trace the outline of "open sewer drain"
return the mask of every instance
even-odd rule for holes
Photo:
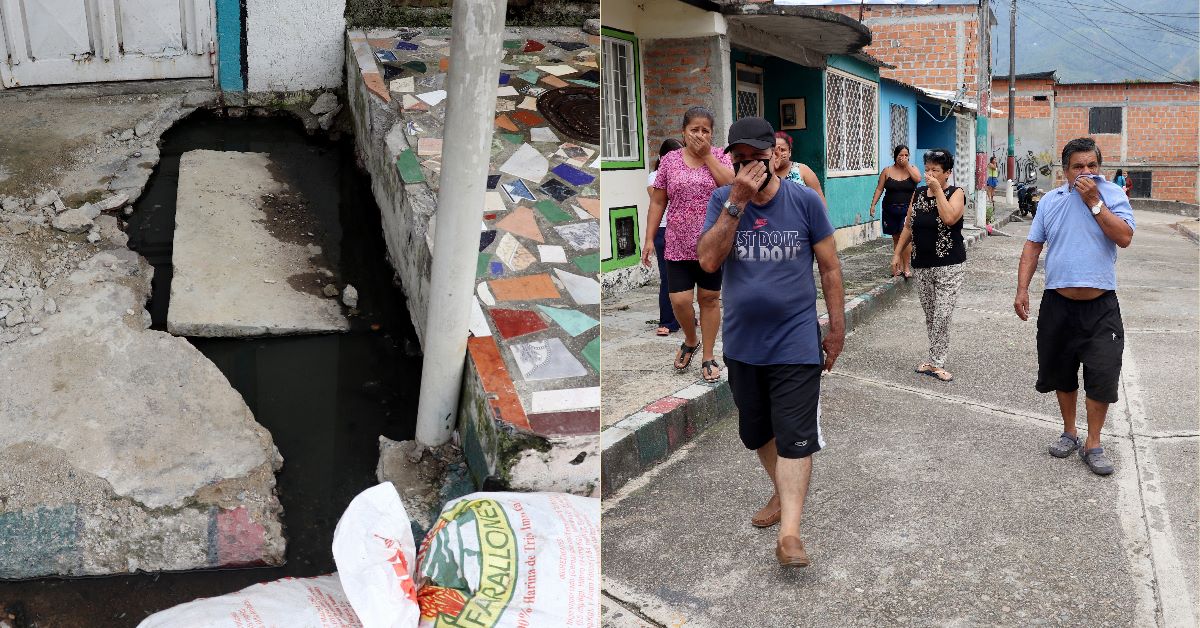
[[[134,626],[151,613],[197,598],[230,593],[257,582],[330,573],[335,569],[330,548],[336,521],[355,494],[374,484],[380,434],[396,440],[413,438],[421,363],[402,291],[393,285],[377,207],[371,195],[369,177],[355,166],[352,138],[334,141],[306,136],[299,122],[287,117],[227,119],[202,111],[179,123],[162,137],[161,160],[128,222],[129,245],[154,265],[153,296],[149,305],[155,329],[164,330],[170,290],[172,246],[180,155],[194,149],[267,153],[300,201],[282,211],[308,207],[305,228],[335,268],[338,289],[349,282],[359,290],[359,310],[348,333],[247,339],[188,338],[220,369],[245,400],[257,421],[269,430],[285,462],[276,483],[288,542],[284,567],[72,579],[47,579],[0,583],[0,618],[16,615],[16,625],[67,627]]]

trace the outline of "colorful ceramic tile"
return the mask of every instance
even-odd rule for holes
[[[498,169],[503,173],[524,179],[533,183],[539,183],[546,175],[549,169],[549,162],[539,151],[528,144],[524,144]]]
[[[536,83],[541,74],[535,70],[529,70],[525,72],[518,75],[518,77],[528,83]]]
[[[514,110],[515,104],[511,99],[501,98],[497,99],[496,106],[496,112],[505,112]]]
[[[542,59],[536,55],[513,55],[510,59],[513,63],[524,64],[531,64],[536,63]]]
[[[425,177],[415,153],[410,149],[406,149],[399,154],[396,160],[397,168],[402,179],[407,184],[416,183],[425,181]]]
[[[578,79],[569,79],[568,82],[574,84],[589,87],[595,88],[599,87],[598,83],[591,81],[584,80]]]
[[[522,375],[528,381],[569,378],[586,375],[587,371],[560,339],[551,338],[527,343],[510,345],[509,348]]]
[[[418,61],[408,61],[403,64],[403,67],[407,68],[415,72],[423,74],[427,71],[427,66],[424,62]]]
[[[599,245],[599,227],[597,221],[587,221],[566,225],[558,226],[554,228],[565,241],[575,250],[582,250],[597,249]]]
[[[555,199],[556,201],[561,203],[575,194],[573,190],[557,179],[552,178],[538,188],[542,192]],[[570,218],[569,213],[562,212],[569,220]]]
[[[582,353],[585,358],[598,374],[600,371],[600,351],[601,339],[598,337],[588,343],[584,348]]]
[[[494,338],[469,338],[467,344],[470,357],[479,373],[492,415],[503,421],[521,429],[530,430],[528,419],[498,348]]]
[[[566,87],[568,83],[552,75],[543,76],[540,82],[553,88],[559,88]]]
[[[566,263],[567,260],[564,248],[556,245],[538,245],[539,256],[542,263]]]
[[[563,76],[576,73],[578,70],[570,65],[560,64],[561,65],[540,66],[536,66],[538,70],[552,74],[555,76]]]
[[[398,50],[414,51],[419,49],[419,45],[406,41],[402,40],[396,42],[393,49]]]
[[[393,66],[392,64],[383,64],[381,68],[381,75],[384,81],[389,83],[394,80],[404,76],[405,72],[404,70]]]
[[[397,61],[395,54],[389,50],[377,50],[375,53],[376,58],[377,58],[381,61]]]
[[[600,73],[596,70],[591,70],[579,75],[578,79],[587,81],[596,82],[600,81]]]
[[[558,205],[551,201],[546,200],[536,202],[535,206],[542,215],[548,220],[552,222],[565,222],[573,219],[571,215],[563,211]]]
[[[523,87],[519,90],[521,94],[524,94],[528,96],[537,97],[547,92],[548,90],[544,88],[528,85]]]
[[[564,50],[571,51],[575,51],[587,47],[587,44],[577,42],[557,41],[551,40],[550,43]]]
[[[578,169],[566,164],[560,164],[552,169],[553,173],[567,182],[575,186],[585,185],[593,181],[595,177]]]
[[[499,182],[500,175],[496,174],[495,175],[489,174],[487,177],[487,190],[494,190]]]
[[[518,203],[522,200],[532,201],[537,200],[529,190],[523,181],[517,180],[510,183],[500,184],[513,203]]]
[[[492,277],[498,277],[504,275],[504,266],[502,262],[498,261],[493,261],[489,263],[489,271]]]
[[[538,305],[539,308],[573,337],[577,336],[599,324],[597,320],[579,311],[542,305]]]
[[[515,132],[519,130],[519,129],[513,122],[508,115],[503,115],[503,114],[495,118],[495,126],[506,130]]]
[[[517,96],[518,92],[515,88],[509,85],[506,85],[498,88],[496,93],[497,97]]]
[[[599,272],[599,254],[597,253],[587,255],[579,256],[572,259],[572,261],[582,272],[589,274],[594,274]]]
[[[514,145],[518,145],[523,144],[525,140],[525,136],[520,133],[501,133],[500,138]]]
[[[446,39],[425,39],[420,41],[422,45],[434,47],[444,46],[449,43]]]
[[[480,241],[478,250],[482,252],[495,241],[498,232],[494,230],[487,230],[489,231],[482,232],[480,236]]]
[[[581,220],[588,220],[593,218],[588,212],[577,205],[572,203],[571,208]]]
[[[511,270],[516,271],[520,271],[524,270],[537,261],[533,254],[523,247],[511,233],[505,233],[501,238],[496,250],[496,256]]]
[[[390,94],[381,76],[378,72],[366,72],[362,74],[364,82],[368,90],[386,102],[391,102]]]
[[[592,408],[598,408],[600,404],[600,387],[566,389],[537,391],[532,393],[531,407],[533,412],[546,412],[565,411]]]
[[[441,154],[442,150],[442,144],[443,140],[439,138],[425,137],[418,140],[417,154],[420,156],[437,156]]]
[[[579,190],[579,195],[586,197],[598,197],[599,195],[597,190],[593,187],[589,185],[584,187]]]
[[[537,99],[532,96],[527,96],[521,103],[517,105],[517,108],[531,111],[536,110],[536,103]]]
[[[410,41],[421,33],[420,29],[412,28],[406,28],[402,27],[397,32],[395,36],[406,41]]]
[[[492,306],[496,305],[496,301],[491,291],[487,282],[482,282],[477,285],[476,292],[482,302],[488,306]],[[485,256],[481,255],[481,259]]]
[[[429,107],[424,103],[420,101],[415,97],[405,93],[402,97],[402,106],[404,110],[411,111],[427,111]]]
[[[590,198],[581,196],[577,196],[575,200],[578,204],[596,219],[599,220],[600,210],[600,200],[597,198]]]
[[[502,338],[507,339],[541,331],[548,328],[548,324],[534,311],[493,308],[490,313]]]
[[[559,139],[549,127],[535,127],[530,130],[531,141],[536,142],[556,142],[560,141]]]
[[[495,212],[506,211],[507,207],[504,203],[501,194],[495,191],[486,191],[485,196],[484,210],[487,212]]]
[[[533,275],[494,280],[487,282],[496,301],[527,301],[543,299],[557,299],[562,296],[547,273]]]
[[[473,307],[469,325],[469,330],[472,337],[487,337],[492,335],[491,330],[488,324],[479,301],[477,298],[472,298]]]
[[[476,278],[482,278],[487,274],[492,255],[489,253],[480,252],[478,257],[477,264]],[[486,284],[479,284],[482,286],[486,287]]]
[[[446,90],[436,90],[434,91],[417,95],[418,98],[430,106],[435,106],[440,103],[446,98],[447,94]]]
[[[522,52],[527,53],[540,51],[546,47],[543,43],[533,40],[526,40]]]
[[[503,48],[507,50],[514,50],[522,47],[526,45],[526,42],[519,40],[504,40],[503,44]]]
[[[541,116],[533,112],[524,110],[513,113],[512,115],[512,119],[528,127],[534,127],[540,125],[545,124],[545,119]]]
[[[390,90],[394,92],[409,93],[415,91],[415,85],[413,77],[409,76],[392,80],[389,85]]]
[[[496,223],[495,227],[540,243],[544,243],[544,237],[538,226],[532,209],[525,206],[519,206],[503,219]]]
[[[586,410],[544,412],[527,414],[530,430],[539,435],[548,437],[553,436],[570,436],[593,435],[597,433],[600,425],[600,414],[598,408]]]
[[[600,285],[596,280],[571,273],[555,268],[554,273],[578,305],[594,305],[600,303]]]

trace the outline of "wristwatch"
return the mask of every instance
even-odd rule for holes
[[[1103,208],[1104,204],[1103,200],[1100,200],[1093,206],[1090,209],[1093,216],[1098,216]]]
[[[739,218],[745,210],[738,204],[728,200],[724,203],[723,207],[727,214],[735,218]]]

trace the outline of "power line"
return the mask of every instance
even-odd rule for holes
[[[1184,78],[1158,65],[1137,52],[1133,47],[1129,47],[1128,51],[1152,66],[1163,72],[1165,76],[1172,77],[1177,80],[1182,81],[1187,81]],[[1098,29],[1120,46],[1124,45],[1111,34],[1091,20],[1091,17],[1077,7],[1072,0],[1066,0],[1071,6]]]
[[[1082,46],[1077,42],[1067,39],[1061,32],[1046,26],[1025,12],[1024,17],[1048,32],[1052,34],[1068,44],[1086,49],[1091,46],[1107,52],[1118,61],[1142,70],[1148,74],[1155,75],[1159,73],[1147,68],[1132,60],[1125,57],[1114,51],[1095,42],[1088,42],[1088,46]],[[1107,58],[1103,56],[1094,57],[1109,64],[1113,67],[1121,70],[1128,71],[1128,67],[1119,65],[1112,59]],[[1043,10],[1041,11],[1053,19],[1054,16]],[[1021,12],[1022,7],[1018,6],[1018,11]],[[1035,5],[1029,5],[1035,8],[1039,8]],[[1065,31],[1070,32],[1074,34],[1074,31]]]
[[[1105,0],[1106,3],[1115,7],[1122,12],[1136,17],[1148,23],[1157,25],[1169,31],[1186,35],[1190,37],[1195,37],[1195,33],[1185,31],[1167,23],[1148,17],[1121,4],[1113,0]]]
[[[1194,42],[1200,42],[1200,32],[1184,30],[1176,26],[1162,22],[1154,21],[1147,21],[1152,26],[1134,26],[1125,22],[1104,21],[1103,23],[1120,26],[1124,28],[1135,28],[1179,36]],[[1089,7],[1088,11],[1103,11],[1141,18],[1145,14],[1133,13],[1123,10]],[[1055,2],[1049,2],[1041,0],[1036,7],[1041,9],[1041,5],[1063,9],[1075,7]]]

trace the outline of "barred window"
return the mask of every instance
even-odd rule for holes
[[[1089,109],[1089,128],[1088,132],[1091,134],[1121,133],[1122,129],[1122,124],[1121,107],[1093,107]]]
[[[603,117],[602,132],[603,153],[605,161],[618,162],[640,162],[642,158],[638,132],[637,75],[636,42],[605,36],[602,40],[602,113]]]
[[[846,176],[878,173],[877,147],[878,85],[864,79],[830,68],[826,76],[827,140],[828,176]]]
[[[757,67],[738,63],[736,67],[736,107],[735,118],[739,119],[747,117],[763,117],[763,70]]]
[[[896,104],[890,104],[890,149],[894,152],[897,145],[908,145],[909,141],[908,107]]]

